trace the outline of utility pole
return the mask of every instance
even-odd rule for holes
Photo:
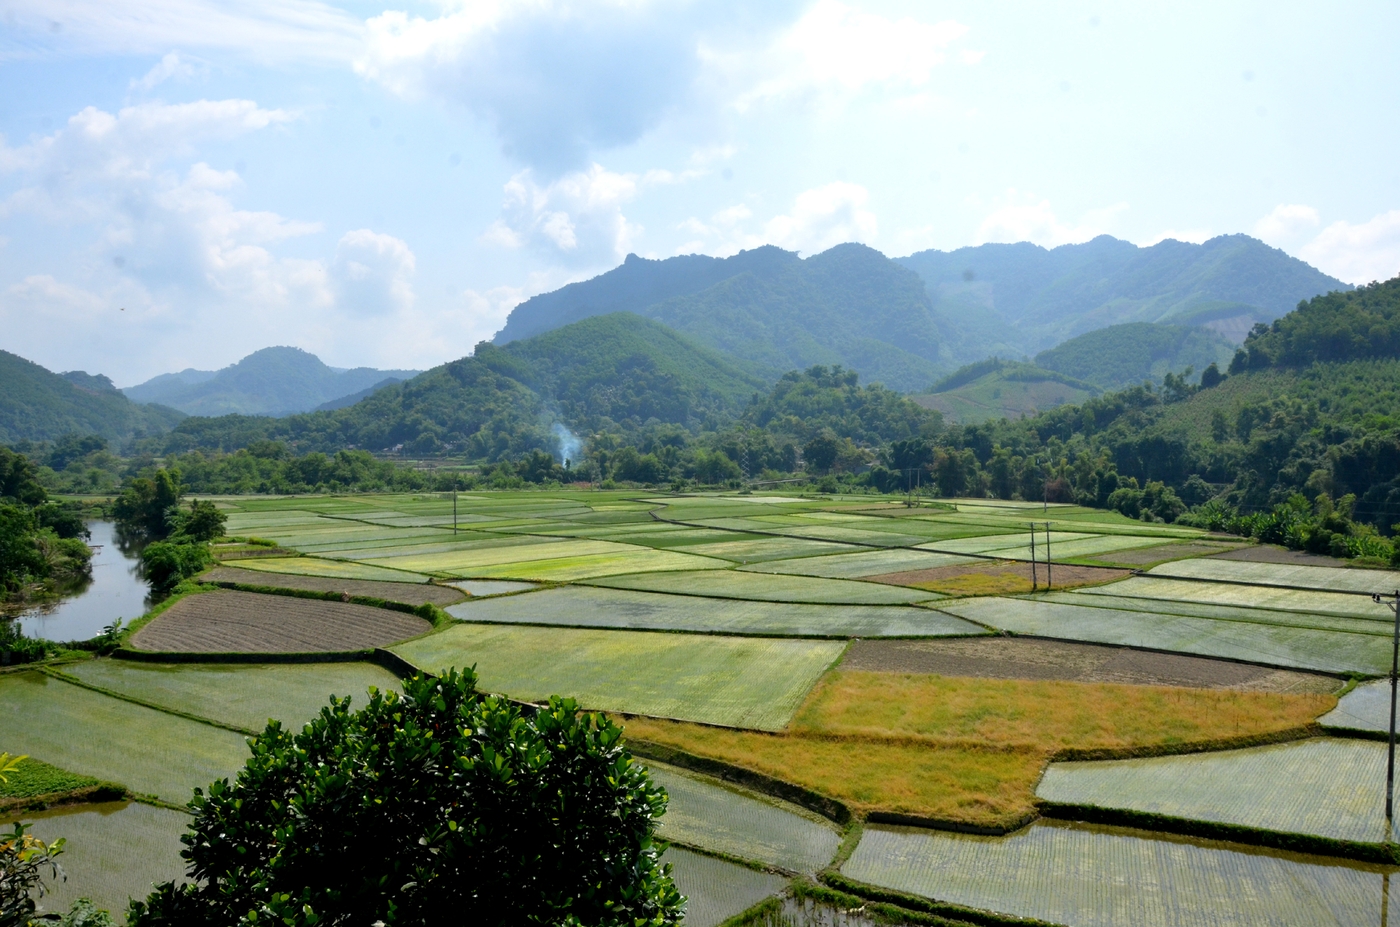
[[[1045,524],[1045,531],[1046,535],[1045,548],[1046,558],[1045,562],[1047,575],[1047,591],[1052,588],[1051,564],[1051,557],[1050,534],[1051,524],[1047,521]]]
[[[1033,589],[1031,591],[1037,591],[1038,583],[1036,565],[1036,524],[1031,522],[1030,545]]]
[[[458,491],[454,486],[453,495],[453,532],[455,536],[458,532],[458,512],[457,497]]]
[[[1397,691],[1397,679],[1400,679],[1400,589],[1392,593],[1386,594],[1372,594],[1373,602],[1385,604],[1395,614],[1395,623],[1390,680],[1391,688],[1385,817],[1386,821],[1386,843],[1393,841],[1393,805],[1396,735]]]

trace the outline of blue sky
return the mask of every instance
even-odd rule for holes
[[[169,370],[220,367],[271,343],[304,347],[336,366],[426,367],[470,353],[521,299],[613,267],[629,251],[656,258],[694,252],[723,255],[768,242],[809,255],[844,240],[860,240],[890,255],[1022,239],[1050,247],[1108,233],[1142,244],[1246,231],[1350,283],[1400,273],[1400,3],[1085,3],[617,2],[320,3],[296,0],[0,0],[0,347],[58,370],[87,369],[128,385]]]

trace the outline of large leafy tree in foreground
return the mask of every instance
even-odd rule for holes
[[[461,923],[492,925],[669,925],[680,921],[683,903],[651,837],[668,799],[622,746],[621,729],[601,716],[580,712],[572,700],[555,699],[532,716],[510,702],[476,692],[474,671],[405,680],[403,694],[371,690],[367,706],[352,712],[348,699],[335,701],[301,732],[293,735],[274,721],[251,742],[252,755],[232,785],[223,779],[190,803],[196,820],[183,839],[191,884],[161,886],[144,902],[133,902],[128,918],[133,927],[161,925],[435,925]]]

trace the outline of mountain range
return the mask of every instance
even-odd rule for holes
[[[51,441],[67,433],[96,434],[114,442],[166,432],[186,415],[174,409],[157,405],[141,405],[133,402],[115,388],[108,377],[79,371],[58,374],[9,352],[0,351],[0,443],[11,444],[29,441]]]
[[[631,255],[613,271],[528,300],[514,309],[493,342],[505,345],[591,316],[624,310],[664,322],[771,379],[784,370],[816,364],[840,364],[860,371],[863,378],[905,391],[919,390],[963,365],[992,356],[1026,357],[1093,329],[1131,322],[1159,322],[1206,327],[1237,344],[1256,323],[1273,321],[1306,298],[1351,287],[1254,238],[1232,234],[1199,245],[1169,240],[1144,248],[1108,236],[1048,250],[1032,244],[989,244],[947,252],[926,251],[895,260],[859,244],[843,244],[806,259],[769,245],[724,259],[693,255],[652,261]]]
[[[375,389],[419,375],[416,370],[380,370],[372,368],[337,369],[326,365],[314,355],[294,347],[270,347],[256,351],[236,363],[217,371],[185,370],[178,373],[164,374],[121,391],[129,398],[140,403],[159,403],[192,415],[221,415],[230,413],[277,416],[309,411],[319,407],[338,408],[371,394]]]

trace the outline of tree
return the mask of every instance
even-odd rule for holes
[[[154,591],[161,593],[169,592],[184,579],[197,575],[214,561],[206,544],[177,539],[150,542],[141,551],[142,571]]]
[[[47,573],[47,563],[34,541],[37,525],[31,510],[20,505],[0,504],[0,590],[12,591],[33,580],[45,577]]]
[[[127,913],[131,927],[224,927],[260,925],[432,925],[469,922],[486,925],[672,925],[682,917],[684,904],[651,837],[668,799],[623,747],[621,729],[603,716],[580,712],[573,700],[555,698],[531,717],[514,703],[477,693],[475,671],[405,679],[403,695],[371,689],[367,706],[351,712],[349,699],[334,701],[296,735],[273,722],[251,742],[252,754],[233,784],[218,780],[189,803],[194,820],[183,839],[189,884],[165,883]]]
[[[171,510],[178,506],[183,491],[178,470],[161,468],[149,477],[138,477],[131,480],[116,500],[113,510],[116,520],[127,527],[157,539],[166,537],[172,529],[170,522]]]
[[[223,535],[226,518],[211,501],[204,500],[191,501],[189,512],[179,513],[174,517],[172,537],[186,538],[194,542],[204,543],[215,540]]]
[[[830,429],[825,429],[805,444],[803,451],[803,455],[805,462],[819,473],[825,473],[833,466],[840,452],[840,444],[836,435]]]

